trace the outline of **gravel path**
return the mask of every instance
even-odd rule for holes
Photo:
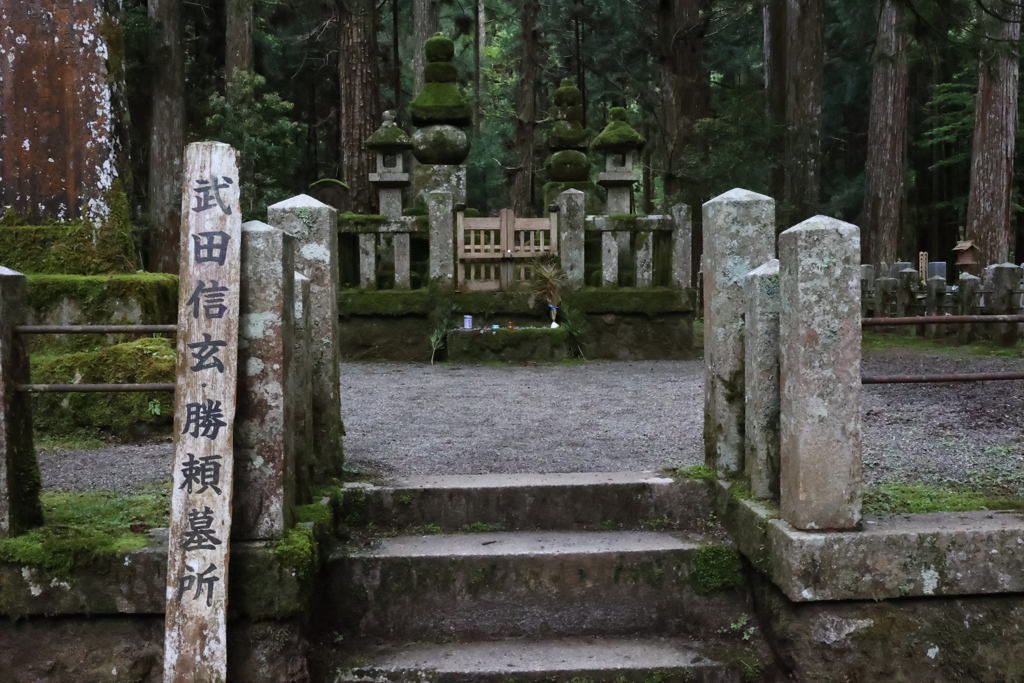
[[[702,462],[702,361],[654,361],[650,362],[593,362],[576,366],[515,367],[384,364],[346,364],[342,369],[343,404],[347,431],[345,442],[347,462],[356,469],[390,475],[650,470]],[[964,481],[1024,487],[1024,381],[961,384],[865,386],[864,459],[867,480]],[[169,480],[170,445],[159,444],[94,450],[40,452],[44,484],[49,489],[103,489],[132,490]],[[889,350],[865,353],[864,374],[1020,370],[1024,360]]]

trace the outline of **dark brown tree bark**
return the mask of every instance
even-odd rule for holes
[[[871,264],[881,262],[892,263],[896,261],[901,212],[906,141],[908,68],[907,51],[910,36],[905,11],[898,0],[880,0],[869,121],[865,192],[861,224],[862,262]]]
[[[440,0],[413,0],[414,48],[414,97],[422,89],[424,82],[424,71],[426,63],[424,45],[427,40],[440,30]]]
[[[787,129],[786,152],[786,172],[781,227],[788,227],[817,213],[819,205],[821,169],[821,136],[823,101],[824,27],[824,0],[787,0],[786,47],[786,113]]]
[[[975,109],[975,122],[966,231],[967,238],[974,241],[978,247],[982,266],[1005,262],[1008,258],[1013,162],[1017,129],[1019,65],[1019,51],[1017,46],[1021,33],[1021,7],[1016,1],[1000,0],[988,4],[992,12],[1010,21],[1004,21],[985,13],[979,20],[989,39],[980,56],[978,70],[978,88]]]
[[[520,52],[519,77],[517,89],[517,111],[515,125],[515,164],[511,198],[512,208],[517,216],[532,216],[534,164],[534,151],[536,120],[536,83],[540,66],[540,49],[538,31],[539,0],[523,0],[521,18],[522,40]]]
[[[399,13],[398,0],[392,0],[392,72],[393,108],[398,119],[402,120],[401,93],[401,77],[399,27]]]
[[[347,210],[357,213],[375,213],[378,204],[377,193],[368,180],[368,174],[375,169],[375,156],[365,146],[365,141],[381,123],[381,112],[377,53],[376,4],[373,0],[346,0],[340,4],[340,35],[339,68],[340,97],[339,126],[341,157],[341,179],[349,185]]]
[[[475,68],[473,85],[474,91],[474,113],[473,122],[475,134],[479,135],[483,126],[482,83],[483,78],[482,71],[482,58],[486,48],[486,12],[484,0],[477,0],[474,48],[474,64]]]
[[[763,22],[763,46],[765,70],[766,115],[771,127],[771,137],[768,144],[768,153],[770,164],[769,190],[772,197],[780,202],[785,195],[785,136],[786,114],[786,0],[765,0],[762,10]]]
[[[660,0],[658,8],[659,38],[659,62],[661,74],[665,145],[664,190],[667,200],[673,203],[681,200],[691,204],[699,202],[700,197],[690,197],[689,185],[681,169],[683,155],[687,148],[697,143],[693,135],[694,122],[711,114],[710,77],[703,64],[703,40],[710,24],[711,8],[709,0]]]
[[[185,131],[185,56],[181,10],[182,0],[149,0],[148,14],[155,31],[154,42],[152,112],[150,124],[148,194],[151,235],[149,269],[154,272],[179,273],[178,258],[181,216],[181,192]]]
[[[253,72],[253,44],[254,0],[226,0],[225,68],[226,75],[229,79],[235,70]]]

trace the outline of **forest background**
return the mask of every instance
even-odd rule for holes
[[[454,40],[460,85],[474,112],[468,172],[468,206],[488,215],[508,206],[525,215],[542,213],[546,124],[556,115],[551,96],[564,77],[576,79],[583,96],[585,124],[595,134],[605,125],[609,106],[623,106],[648,142],[640,159],[636,212],[654,214],[682,201],[694,207],[696,253],[700,253],[700,203],[737,186],[775,197],[780,230],[819,212],[861,225],[864,263],[916,261],[918,250],[952,263],[957,240],[974,239],[984,264],[1024,259],[1024,227],[1018,195],[1024,181],[1017,122],[1021,6],[1009,0],[126,0],[123,19],[126,48],[126,97],[130,114],[131,203],[148,269],[175,272],[181,150],[192,140],[217,139],[241,149],[245,219],[264,219],[266,205],[303,191],[321,179],[338,179],[350,187],[338,200],[341,210],[374,214],[377,198],[366,178],[374,160],[362,145],[388,108],[409,131],[408,105],[422,83],[422,42],[437,30]]]

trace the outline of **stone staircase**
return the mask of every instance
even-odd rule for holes
[[[450,476],[399,480],[385,486],[350,485],[345,495],[360,497],[372,532],[335,551],[329,559],[325,601],[331,606],[325,626],[339,640],[327,681],[422,681],[546,680],[555,681],[726,681],[769,680],[772,656],[757,627],[739,556],[715,519],[706,483],[639,473],[590,473],[586,474]]]

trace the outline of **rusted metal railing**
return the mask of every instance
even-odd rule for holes
[[[19,325],[14,327],[14,333],[23,335],[62,334],[148,334],[165,333],[172,334],[177,331],[177,325],[132,325]],[[79,393],[142,392],[175,392],[175,383],[108,384],[17,384],[17,391],[31,393]]]
[[[862,327],[877,326],[899,326],[939,324],[970,324],[993,323],[1024,323],[1024,315],[951,315],[947,316],[925,316],[878,318],[862,318]]]

